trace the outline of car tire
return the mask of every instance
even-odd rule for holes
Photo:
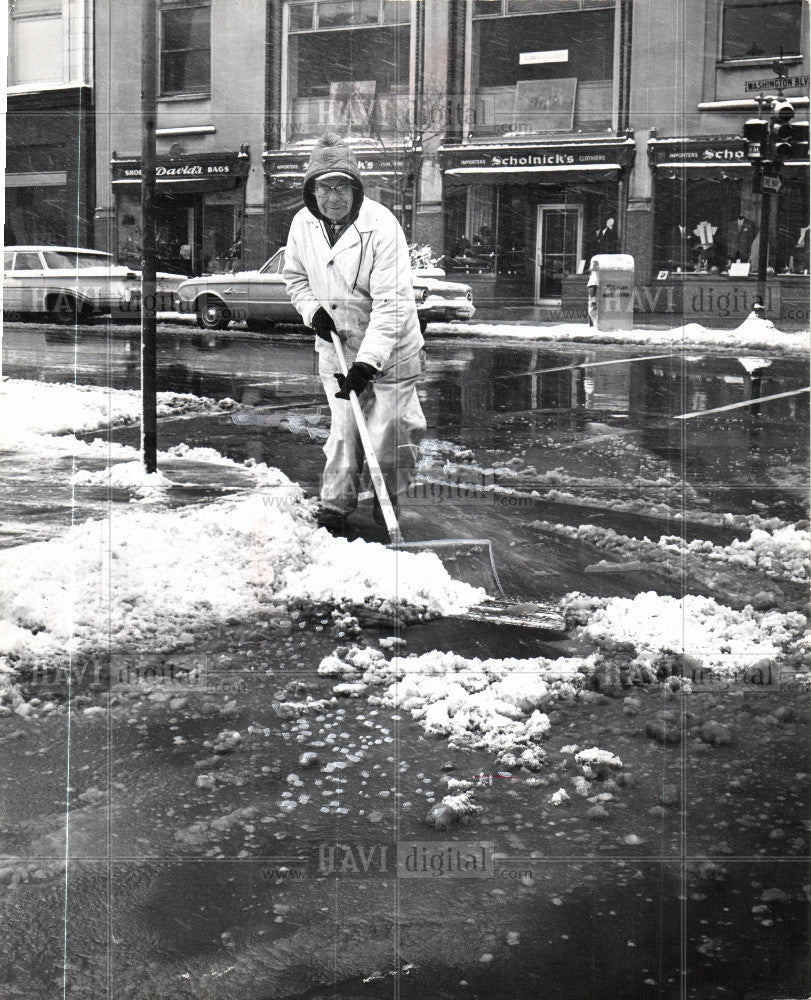
[[[198,326],[204,329],[213,330],[222,330],[227,328],[231,319],[231,313],[222,301],[215,298],[209,297],[198,302],[196,314]]]
[[[60,325],[73,325],[86,323],[89,318],[90,310],[87,304],[78,301],[74,296],[67,293],[60,293],[49,302],[49,312],[53,319]]]

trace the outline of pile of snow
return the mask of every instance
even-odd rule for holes
[[[383,693],[372,700],[410,713],[430,735],[448,737],[451,744],[490,750],[506,765],[537,768],[545,754],[538,744],[550,727],[549,717],[540,709],[557,700],[575,697],[594,666],[594,658],[469,659],[450,652],[432,651],[419,656],[385,658],[378,649],[369,648],[349,650],[341,659],[363,671],[363,682],[384,687]],[[330,658],[330,671],[336,667]]]
[[[752,529],[749,538],[744,540],[734,539],[728,546],[716,545],[708,540],[694,539],[687,543],[680,535],[662,535],[656,543],[647,537],[635,538],[598,525],[561,525],[546,521],[533,522],[532,526],[540,530],[587,542],[599,548],[650,563],[652,568],[671,565],[678,560],[686,560],[688,566],[704,560],[752,572],[778,580],[785,579],[795,583],[806,583],[811,577],[811,534],[808,530],[773,519],[774,523],[767,527]],[[767,523],[755,514],[749,518]]]
[[[566,595],[561,605],[585,620],[579,632],[594,640],[608,640],[614,643],[632,643],[638,654],[635,662],[648,665],[664,652],[687,654],[702,670],[720,677],[735,678],[759,661],[769,661],[781,655],[805,630],[808,620],[800,613],[758,612],[748,606],[738,612],[708,597],[689,595],[679,598],[648,592],[641,593],[632,598],[598,598],[575,592]]]
[[[69,481],[73,485],[80,485],[107,486],[114,488],[130,489],[139,492],[145,490],[158,490],[172,485],[172,481],[159,471],[152,473],[147,473],[141,460],[122,463],[92,472],[85,470],[79,470],[71,476]]]
[[[391,602],[441,614],[461,612],[484,598],[483,592],[452,580],[434,554],[395,552],[380,545],[335,538],[316,526],[299,488],[278,471],[265,470],[263,487],[247,497],[224,500],[202,507],[150,511],[128,508],[106,519],[88,521],[51,540],[13,548],[0,553],[0,654],[18,663],[52,660],[112,646],[169,649],[191,641],[189,630],[234,618],[251,619],[261,603],[306,600],[317,602]],[[285,489],[285,504],[275,504],[278,488]]]
[[[808,332],[785,332],[777,329],[771,321],[749,317],[738,328],[731,330],[713,329],[694,322],[670,329],[650,329],[638,328],[628,331],[600,331],[584,322],[549,324],[541,326],[478,322],[474,323],[449,322],[432,324],[432,332],[530,340],[549,340],[559,344],[565,342],[581,342],[644,345],[677,349],[681,347],[716,347],[743,348],[785,355],[793,355],[807,352],[809,345]]]
[[[102,427],[110,427],[139,421],[141,412],[141,397],[139,391],[80,385],[72,383],[52,383],[18,379],[3,379],[0,400],[4,444],[26,439],[33,435],[53,435],[85,433]],[[223,412],[232,410],[238,404],[229,399],[218,401],[185,393],[160,392],[157,398],[157,412],[160,417],[192,412]]]

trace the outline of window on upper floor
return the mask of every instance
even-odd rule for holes
[[[726,60],[775,57],[781,55],[798,55],[801,51],[801,17],[803,0],[724,0],[722,35],[722,58]]]
[[[62,0],[13,0],[9,3],[8,38],[9,51],[8,66],[8,86],[64,83]]]
[[[475,0],[472,9],[472,55],[473,105],[470,112],[471,135],[568,131],[573,128],[602,130],[611,125],[616,6],[614,0]]]
[[[307,0],[288,4],[287,64],[288,106],[286,135],[290,139],[317,135],[330,128],[342,134],[360,137],[388,136],[407,131],[410,111],[411,37],[411,4],[405,0]]]
[[[210,94],[211,61],[210,0],[164,0],[160,14],[160,97]]]

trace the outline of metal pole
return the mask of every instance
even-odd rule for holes
[[[142,231],[141,334],[141,380],[142,402],[141,447],[146,473],[157,472],[156,362],[157,358],[156,298],[156,227],[155,188],[157,77],[157,4],[154,0],[141,0],[143,50],[142,56],[141,105],[142,129],[142,184],[141,197]]]
[[[769,241],[770,204],[771,200],[770,192],[761,186],[760,226],[759,233],[760,237],[759,244],[758,269],[757,295],[765,311],[766,305],[766,290]]]

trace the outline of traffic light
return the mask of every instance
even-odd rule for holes
[[[792,122],[791,151],[791,159],[803,160],[807,160],[809,155],[809,121]]]
[[[774,158],[777,163],[782,163],[792,155],[792,140],[794,136],[794,127],[791,122],[795,112],[792,104],[788,101],[777,98],[773,101],[772,108],[771,128],[772,150]]]
[[[744,135],[747,145],[747,157],[753,161],[761,161],[767,152],[769,133],[768,123],[764,119],[752,118],[746,121],[744,125]]]

